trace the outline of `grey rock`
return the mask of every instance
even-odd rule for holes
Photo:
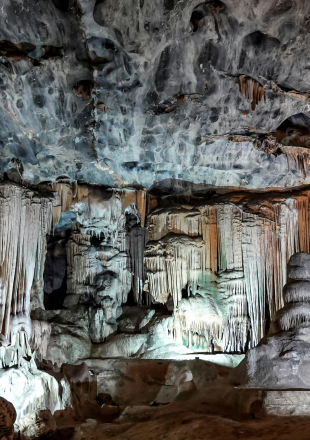
[[[293,283],[289,283],[284,287],[283,296],[284,300],[286,303],[302,301],[305,302],[310,302],[310,281],[306,280],[304,281],[294,281]]]
[[[292,256],[288,264],[288,278],[292,280],[310,280],[310,254],[304,253],[303,251]]]
[[[142,185],[147,188],[154,186],[175,187],[182,185],[189,191],[193,184],[202,188],[219,187],[259,188],[297,186],[309,182],[291,161],[288,172],[285,154],[274,156],[254,148],[258,135],[274,131],[289,117],[304,123],[310,115],[305,93],[309,90],[308,57],[307,46],[309,5],[302,0],[285,3],[283,8],[272,4],[266,6],[253,0],[247,4],[234,0],[227,0],[214,10],[212,3],[203,4],[146,0],[142,3],[83,0],[72,2],[22,0],[19,8],[9,0],[3,0],[0,27],[0,91],[2,100],[0,141],[2,146],[0,161],[0,174],[34,183],[63,176],[108,186]],[[251,112],[251,102],[240,94],[238,83],[239,75],[245,75],[264,86],[266,99],[259,102],[255,110]],[[245,139],[230,140],[230,135],[245,135]],[[22,166],[15,165],[18,159]]]

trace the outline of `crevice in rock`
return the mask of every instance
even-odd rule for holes
[[[91,97],[93,88],[95,87],[95,82],[92,80],[87,80],[81,80],[73,86],[73,91],[77,96],[81,96],[83,101],[88,99]]]
[[[214,19],[215,28],[218,36],[218,41],[222,40],[221,39],[217,19],[217,14],[225,8],[225,4],[219,0],[208,1],[200,4],[196,6],[191,15],[190,21],[193,33],[196,33],[201,26],[203,25],[203,21],[206,16],[212,15]]]
[[[19,61],[25,58],[29,59],[33,64],[34,66],[38,66],[40,60],[44,60],[56,58],[63,57],[64,49],[62,46],[60,47],[48,45],[36,46],[30,43],[23,42],[21,43],[13,43],[7,40],[0,40],[0,57],[3,57],[2,65],[8,62],[5,60]]]
[[[44,305],[46,310],[61,309],[67,292],[67,269],[66,248],[66,244],[68,236],[68,232],[61,232],[63,233],[47,236],[47,251],[43,276],[44,282]]]
[[[30,43],[25,42],[19,43],[13,43],[7,40],[1,40],[0,43],[0,56],[8,58],[13,60],[18,61],[23,58],[28,56],[28,53],[33,51],[34,49],[35,51],[36,46]]]

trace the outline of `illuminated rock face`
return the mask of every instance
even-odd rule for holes
[[[10,212],[6,207],[15,202],[16,216],[25,227],[18,230],[18,237],[24,234],[22,251],[11,254],[14,240],[4,255],[3,271],[7,264],[7,258],[15,263],[19,271],[12,286],[13,297],[10,309],[4,308],[11,331],[7,331],[5,323],[3,346],[10,344],[11,355],[4,347],[7,367],[13,365],[17,345],[29,343],[40,359],[48,359],[60,365],[65,362],[74,363],[83,359],[116,357],[171,358],[194,352],[244,353],[259,342],[276,324],[277,312],[283,305],[282,289],[287,279],[286,264],[292,253],[309,250],[309,210],[308,192],[261,195],[230,194],[208,198],[175,196],[160,197],[148,196],[142,190],[105,190],[85,185],[59,183],[53,186],[41,186],[36,198],[16,184],[3,184],[3,191],[15,191],[4,198],[2,219],[4,226],[8,223]],[[62,261],[66,287],[62,301],[56,303],[48,299],[59,295],[58,285],[47,284],[45,295],[46,311],[43,302],[43,265],[46,246],[45,236],[53,224],[55,241],[63,241]],[[39,213],[39,240],[35,246],[36,252],[31,253],[25,245],[31,241],[26,234],[35,232],[34,218],[23,208],[24,198],[16,198],[15,194],[26,194],[30,209],[33,203]],[[57,260],[48,258],[44,277],[57,272]],[[22,342],[24,337],[13,337],[20,329],[25,331],[26,343]],[[16,303],[28,306],[15,314]],[[15,324],[21,315],[26,323]],[[287,292],[294,300],[296,291]],[[50,194],[49,198],[40,196],[44,192]],[[27,255],[27,272],[23,260]],[[285,325],[286,317],[278,319]],[[22,287],[18,290],[17,279]]]
[[[165,303],[172,296],[174,307],[174,331],[176,340],[194,349],[217,350],[230,352],[243,351],[248,347],[255,346],[265,333],[266,319],[276,320],[275,312],[283,306],[282,288],[286,281],[286,268],[287,260],[295,251],[308,250],[308,194],[301,194],[295,197],[281,198],[275,197],[268,200],[252,201],[245,196],[215,198],[209,205],[202,204],[198,199],[194,207],[180,203],[172,207],[161,206],[155,209],[148,218],[149,237],[150,241],[146,246],[145,260],[148,288],[151,295],[158,302]]]
[[[309,354],[310,342],[309,296],[310,292],[308,286],[310,278],[310,253],[297,253],[290,258],[288,265],[288,281],[284,289],[284,306],[277,313],[280,331],[263,339],[259,345],[248,352],[245,359],[234,374],[236,381],[240,381],[248,387],[254,388],[258,387],[268,389],[310,389],[310,378],[309,371],[310,359]]]

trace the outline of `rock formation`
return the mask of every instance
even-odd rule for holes
[[[288,282],[284,288],[284,307],[277,312],[278,323],[280,329],[277,333],[266,336],[257,347],[250,350],[243,361],[244,365],[240,365],[234,375],[236,379],[243,368],[246,372],[244,380],[247,387],[270,389],[310,389],[309,363],[310,323],[308,308],[309,300],[310,265],[310,254],[304,253],[297,253],[290,258],[288,265]]]
[[[16,412],[14,407],[12,404],[2,397],[0,397],[0,432],[1,438],[3,438],[9,440],[13,440],[14,434],[14,425],[16,418]]]
[[[149,405],[146,414],[162,404],[178,405],[184,393],[200,402],[204,393],[207,405],[229,403],[255,416],[273,399],[265,390],[309,389],[308,358],[310,308],[308,299],[310,236],[309,212],[310,182],[310,88],[309,59],[310,3],[303,0],[186,0],[1,0],[0,20],[0,396],[15,406],[4,405],[0,437],[11,438],[13,422],[20,438],[52,437],[80,439],[100,432],[100,423],[129,420],[136,417],[137,406]],[[231,385],[227,368],[235,368],[236,389]]]
[[[286,281],[286,261],[295,251],[308,249],[308,220],[308,195],[301,195],[280,199],[276,197],[254,202],[244,196],[214,199],[210,204],[202,204],[198,198],[194,207],[180,203],[173,207],[158,207],[149,215],[149,242],[146,247],[145,260],[149,292],[155,300],[164,303],[172,296],[175,309],[175,336],[180,342],[185,339],[188,345],[212,351],[211,344],[216,345],[219,350],[231,352],[244,351],[248,345],[255,346],[265,333],[265,306],[267,302],[270,316],[274,321],[276,311],[283,305],[282,288]]]

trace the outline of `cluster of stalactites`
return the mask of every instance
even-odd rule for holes
[[[0,347],[0,368],[6,368],[11,367],[15,365],[20,366],[23,359],[32,356],[32,351],[29,344],[28,339],[28,334],[24,331],[20,331],[13,335],[11,340],[11,344],[7,341],[2,340],[2,344]]]
[[[121,287],[117,294],[117,300],[120,304],[127,301],[127,296],[131,286],[137,302],[141,303],[144,279],[143,258],[145,239],[145,232],[144,227],[146,211],[146,191],[130,189],[115,189],[108,193],[96,188],[58,183],[54,188],[58,196],[60,213],[69,209],[77,213],[75,228],[67,245],[68,279],[68,293],[78,293],[87,290],[88,286],[95,284],[97,275],[107,270],[116,273]],[[137,213],[137,227],[128,231],[126,224],[126,213],[133,210]],[[92,237],[100,238],[100,245],[96,249],[91,245]]]
[[[292,160],[294,162],[296,169],[300,170],[302,174],[304,179],[306,178],[308,170],[308,168],[310,164],[310,152],[309,148],[300,147],[296,146],[281,146],[280,148],[282,152],[286,155],[288,163],[288,170],[289,168],[289,160]]]
[[[185,236],[177,237],[171,237],[167,236],[156,243],[151,243],[147,245],[145,252],[145,265],[150,293],[156,302],[166,303],[171,294],[174,304],[178,304],[182,297],[182,289],[187,285],[195,291],[198,283],[198,278],[201,272],[204,257],[203,246],[203,242],[201,238],[192,240]]]
[[[251,109],[254,111],[259,102],[263,99],[264,95],[264,86],[257,81],[253,79],[250,77],[246,77],[245,75],[241,75],[240,77],[239,75],[239,88],[241,93],[243,97],[251,101]]]
[[[0,245],[0,324],[2,333],[9,339],[20,330],[25,330],[30,338],[31,332],[30,307],[30,296],[32,285],[43,277],[46,245],[45,235],[50,232],[52,221],[53,203],[52,199],[42,197],[37,193],[13,184],[1,184],[0,189],[0,228],[1,232]]]
[[[53,209],[53,226],[55,227],[59,221],[62,212],[73,210],[79,211],[79,208],[84,206],[86,209],[88,219],[95,218],[98,213],[98,207],[104,206],[104,216],[107,222],[113,221],[119,217],[119,210],[124,211],[130,205],[134,203],[140,213],[141,225],[143,227],[145,222],[146,210],[146,191],[133,189],[112,189],[110,194],[106,194],[98,188],[86,185],[80,185],[75,181],[70,182],[61,182],[54,184],[51,188],[55,194],[55,201]]]
[[[193,209],[160,209],[153,212],[149,219],[149,237],[151,241],[147,246],[145,254],[145,264],[149,292],[155,300],[165,304],[171,294],[177,311],[175,315],[185,333],[191,328],[200,336],[202,326],[205,336],[214,333],[213,337],[224,351],[243,351],[247,342],[247,333],[250,328],[251,339],[250,346],[255,346],[264,335],[265,327],[265,304],[268,303],[271,319],[275,319],[275,312],[283,306],[282,288],[286,281],[286,265],[290,256],[300,250],[307,251],[309,244],[308,194],[288,199],[279,199],[271,202],[268,210],[272,213],[271,218],[265,218],[254,212],[246,212],[237,205],[230,203],[221,203]],[[205,307],[197,329],[189,317],[195,314],[182,312],[178,305],[182,297],[182,291],[187,285],[190,297],[198,295],[205,297]],[[223,310],[217,309],[217,323],[222,322],[215,332],[215,324],[210,322],[210,295],[218,296],[223,306]],[[221,327],[223,329],[219,342],[218,337]],[[184,298],[182,305],[190,302]]]

